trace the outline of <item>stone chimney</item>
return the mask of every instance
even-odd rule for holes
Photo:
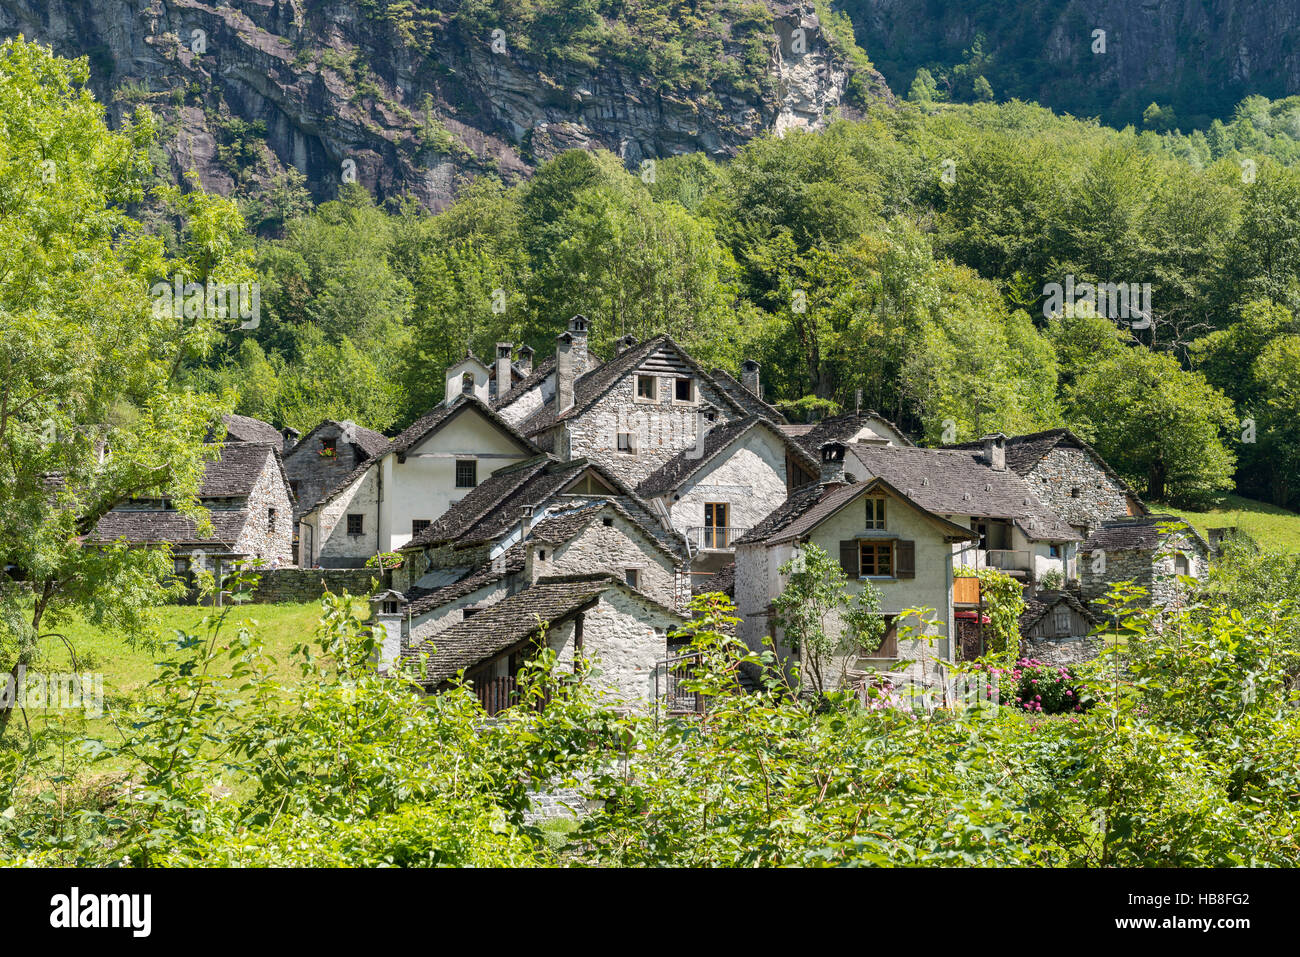
[[[574,382],[577,374],[574,365],[574,336],[567,331],[557,336],[557,347],[555,373],[556,399],[556,415],[566,413],[574,404]]]
[[[497,342],[496,347],[496,361],[495,365],[496,391],[497,397],[503,396],[512,387],[511,369],[512,363],[511,358],[513,344],[509,342]]]
[[[297,444],[301,436],[300,431],[286,426],[281,432],[283,440],[282,454],[288,454]]]
[[[575,315],[569,321],[567,330],[573,338],[572,348],[574,360],[573,364],[577,377],[589,370],[588,339],[589,323],[584,315]]]
[[[529,346],[524,345],[519,348],[517,361],[521,371],[526,376],[532,373],[533,366],[534,350]]]
[[[614,346],[616,356],[621,354],[633,346],[637,345],[637,341],[634,336],[628,334],[615,341]]]
[[[846,484],[845,466],[846,444],[834,441],[829,441],[821,445],[819,449],[821,460],[821,474],[820,485]]]
[[[997,471],[1006,471],[1006,463],[1005,446],[1006,436],[999,432],[984,436],[981,440],[983,444],[983,461]]]
[[[534,518],[535,505],[530,504],[526,504],[520,507],[521,515],[521,541],[526,540],[531,532]]]
[[[741,381],[745,388],[758,398],[762,400],[762,389],[759,363],[751,359],[745,359],[741,367]]]

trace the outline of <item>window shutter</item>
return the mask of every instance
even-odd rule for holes
[[[842,540],[840,544],[840,563],[847,576],[852,579],[859,578],[859,557],[858,542],[854,540]]]
[[[915,578],[915,541],[897,541],[896,546],[896,559],[895,578]]]

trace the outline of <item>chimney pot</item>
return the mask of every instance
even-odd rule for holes
[[[846,477],[844,467],[847,446],[842,443],[830,440],[819,447],[821,462],[821,475],[820,484],[846,484]]]

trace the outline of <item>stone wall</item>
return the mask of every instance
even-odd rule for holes
[[[304,603],[319,599],[327,589],[336,594],[346,591],[355,596],[367,596],[372,593],[371,580],[380,578],[380,572],[370,569],[312,569],[283,568],[260,570],[261,580],[252,600],[258,603]]]
[[[1042,459],[1025,478],[1038,497],[1070,525],[1085,527],[1090,531],[1100,526],[1103,520],[1128,515],[1128,496],[1120,483],[1104,471],[1084,449],[1057,446]]]
[[[285,471],[289,479],[296,487],[295,522],[318,503],[365,459],[353,444],[343,436],[343,428],[339,423],[327,422],[292,449],[284,458]],[[329,439],[335,440],[336,452],[335,456],[323,456],[324,442]]]
[[[684,609],[683,597],[679,591],[678,565],[635,526],[611,508],[607,507],[575,537],[553,549],[537,542],[530,552],[532,571],[531,578],[550,576],[608,572],[623,580],[628,569],[637,568],[639,578],[637,589],[667,607]],[[606,518],[612,523],[608,526],[604,524]],[[547,557],[543,560],[540,556],[543,551]]]
[[[638,372],[634,370],[614,385],[599,401],[580,417],[567,421],[567,457],[573,459],[585,457],[602,465],[633,488],[679,452],[695,445],[698,413],[701,404],[706,403],[717,409],[719,423],[733,416],[730,405],[717,387],[695,376],[696,401],[688,404],[673,402],[674,375],[658,375],[658,401],[637,401],[636,384]],[[631,433],[635,438],[635,453],[618,452],[617,438],[619,433]]]
[[[1185,596],[1186,588],[1177,578],[1176,555],[1180,551],[1189,558],[1187,575],[1203,581],[1209,572],[1209,558],[1206,549],[1188,532],[1165,535],[1156,549],[1131,549],[1106,551],[1104,565],[1099,560],[1100,550],[1080,553],[1079,569],[1082,598],[1090,601],[1106,593],[1113,583],[1128,582],[1147,588],[1149,593],[1148,602],[1153,607],[1165,607],[1177,603]]]
[[[239,534],[233,550],[252,559],[260,559],[269,564],[292,564],[294,560],[293,549],[293,508],[288,487],[285,483],[278,461],[273,454],[268,454],[265,465],[243,505],[249,517]]]
[[[379,481],[377,468],[369,468],[346,489],[312,513],[300,526],[299,565],[318,564],[327,568],[356,568],[378,552],[379,524]],[[350,513],[362,515],[362,534],[348,535],[347,517]]]
[[[1105,641],[1100,638],[1074,637],[1061,639],[1027,639],[1022,641],[1021,654],[1027,657],[1038,659],[1049,665],[1065,666],[1085,662],[1093,659],[1104,649]]]

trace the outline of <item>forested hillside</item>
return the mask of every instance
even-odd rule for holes
[[[844,0],[840,6],[853,21],[857,37],[896,90],[906,92],[920,68],[938,79],[945,91],[967,101],[984,95],[1037,101],[1060,112],[1101,117],[1112,124],[1139,123],[1152,102],[1163,108],[1165,122],[1175,119],[1186,129],[1206,127],[1214,118],[1226,118],[1239,100],[1252,93],[1281,98],[1300,89],[1300,49],[1294,41],[1300,26],[1300,6],[1275,0],[1094,0]]]

